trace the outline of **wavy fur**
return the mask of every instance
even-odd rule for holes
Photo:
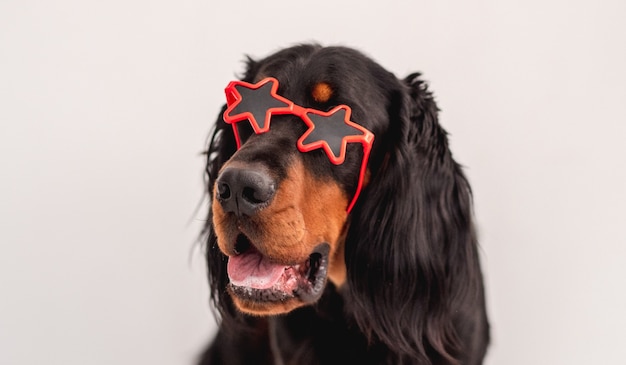
[[[226,270],[227,257],[218,250],[210,213],[205,231],[207,264],[212,301],[220,319],[220,331],[200,362],[204,364],[224,363],[243,364],[272,363],[278,340],[287,347],[303,341],[302,336],[312,337],[298,350],[282,348],[298,364],[323,363],[421,364],[481,364],[489,341],[489,332],[484,300],[484,292],[473,220],[471,189],[461,167],[454,160],[449,148],[447,134],[437,121],[438,108],[430,91],[418,72],[400,80],[355,51],[338,47],[336,53],[367,65],[367,74],[343,75],[348,84],[351,78],[370,77],[378,89],[362,94],[363,98],[379,98],[386,107],[364,113],[371,101],[355,98],[346,87],[348,99],[356,99],[355,118],[367,119],[368,127],[377,137],[370,161],[371,178],[351,213],[345,249],[347,283],[338,290],[330,283],[318,305],[269,319],[246,316],[237,310],[225,289],[228,282]],[[209,197],[221,166],[237,151],[232,130],[219,118],[208,144],[206,174]],[[316,45],[303,45],[283,51],[281,58],[310,61],[321,48]],[[243,80],[251,82],[259,70],[270,66],[248,59]],[[327,336],[318,345],[314,336]],[[238,359],[231,352],[248,353]],[[295,333],[301,337],[297,340],[286,340]],[[339,351],[339,355],[330,356],[324,352]],[[297,331],[306,325],[310,332]]]

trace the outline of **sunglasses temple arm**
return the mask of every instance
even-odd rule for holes
[[[363,187],[363,183],[365,179],[367,171],[367,166],[370,153],[373,141],[373,134],[366,135],[366,141],[362,141],[363,149],[363,157],[359,175],[359,178],[356,190],[353,198],[347,209],[347,213],[350,213],[354,206],[358,198]]]

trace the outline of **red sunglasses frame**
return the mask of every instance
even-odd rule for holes
[[[269,132],[272,115],[293,115],[299,117],[308,127],[307,131],[298,139],[296,144],[299,151],[305,153],[320,148],[325,152],[331,162],[335,165],[341,165],[345,160],[347,143],[361,143],[363,150],[363,154],[357,187],[354,196],[347,209],[348,214],[352,209],[363,187],[368,161],[374,138],[374,134],[362,126],[351,121],[351,108],[346,105],[339,105],[327,112],[300,106],[288,99],[277,94],[279,83],[277,79],[268,77],[255,84],[248,83],[243,81],[233,81],[229,83],[225,90],[227,102],[227,108],[223,115],[224,121],[232,126],[238,150],[241,146],[241,141],[236,123],[245,120],[249,121],[256,135]],[[236,87],[241,87],[251,90],[257,90],[267,85],[270,84],[270,94],[272,98],[284,104],[284,106],[265,107],[265,118],[261,126],[252,112],[248,111],[239,112],[235,110],[244,99]],[[346,133],[338,134],[333,137],[342,137],[338,155],[335,154],[327,140],[322,138],[310,142],[306,141],[316,129],[315,122],[320,123],[323,119],[343,114],[343,123],[359,132],[354,134]],[[309,115],[313,116],[316,121],[314,122]]]

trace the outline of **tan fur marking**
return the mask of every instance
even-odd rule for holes
[[[328,101],[332,97],[333,93],[333,89],[328,83],[324,82],[319,82],[313,86],[311,93],[314,100],[320,103],[324,103]]]
[[[236,296],[232,296],[235,305],[242,311],[249,314],[264,316],[267,315],[275,315],[285,313],[304,305],[300,301],[294,298],[279,302],[267,302],[263,303],[252,301],[242,299]]]
[[[288,171],[287,178],[282,181],[276,194],[270,205],[263,209],[255,216],[250,218],[250,224],[238,223],[224,212],[220,204],[215,201],[213,205],[214,224],[220,249],[227,255],[234,255],[234,247],[237,234],[241,230],[264,256],[275,262],[287,265],[293,265],[303,263],[320,243],[330,244],[328,278],[338,287],[346,281],[346,270],[344,258],[344,245],[346,229],[348,198],[334,181],[315,178],[306,170],[300,159],[296,158]],[[261,303],[246,300],[233,296],[234,302],[240,310],[247,313],[261,315],[285,313],[305,304],[294,298],[283,302]]]
[[[280,262],[289,262],[297,258],[297,262],[304,261],[319,243],[328,242],[331,246],[331,255],[333,255],[347,217],[346,210],[348,201],[339,186],[332,182],[323,181],[313,178],[298,159],[288,171],[288,176],[282,183],[271,205],[259,213],[258,221],[266,223],[259,237],[263,247],[258,247],[264,254]]]
[[[348,228],[346,224],[344,231],[338,240],[335,250],[335,254],[329,257],[329,262],[328,279],[338,288],[342,286],[345,282],[347,278],[347,271],[345,263],[345,240]]]

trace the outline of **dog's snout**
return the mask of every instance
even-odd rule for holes
[[[261,170],[249,168],[228,167],[221,173],[216,182],[216,196],[225,211],[241,215],[251,216],[267,205],[274,195],[276,191],[276,182],[270,175]]]

